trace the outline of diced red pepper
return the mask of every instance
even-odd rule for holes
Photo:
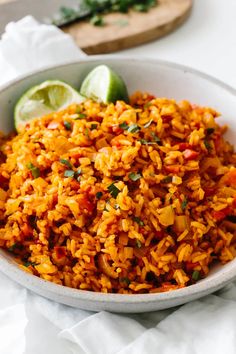
[[[199,155],[199,153],[195,151],[190,149],[187,149],[183,151],[183,155],[186,161],[187,160],[192,160],[198,157]]]
[[[180,170],[180,166],[174,165],[168,165],[170,166],[165,166],[166,171],[170,173],[178,173]]]
[[[156,237],[158,240],[162,240],[164,236],[164,232],[162,231],[156,231]]]
[[[70,188],[75,191],[77,191],[80,187],[80,183],[78,181],[74,180],[73,179],[70,183]]]
[[[179,149],[181,152],[192,147],[191,146],[189,143],[180,143],[179,145]]]
[[[93,210],[94,208],[94,204],[87,198],[85,196],[81,202],[81,208],[86,209],[90,214]]]
[[[162,119],[164,123],[169,123],[173,118],[173,117],[169,115],[164,115],[166,116],[162,116]]]

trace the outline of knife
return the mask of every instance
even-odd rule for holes
[[[50,24],[48,23],[53,23],[58,26],[62,26],[76,20],[84,18],[91,14],[91,10],[90,10],[84,5],[82,1],[76,0],[13,0],[9,2],[5,2],[1,4],[1,0],[0,1],[0,35],[4,33],[5,27],[8,23],[12,21],[16,21],[27,15],[31,15],[37,19],[40,22]],[[60,15],[62,7],[66,7],[67,11],[69,9],[68,16],[62,16]]]

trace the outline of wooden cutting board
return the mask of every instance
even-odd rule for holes
[[[174,30],[187,19],[191,11],[193,0],[158,0],[158,5],[150,10],[146,13],[131,11],[127,14],[116,13],[106,14],[104,17],[105,25],[101,27],[91,25],[88,21],[81,21],[64,27],[63,30],[72,36],[80,48],[88,54],[92,54],[109,53],[132,47],[154,40],[163,36]],[[13,0],[0,0],[0,4],[8,2]],[[40,7],[40,0],[36,2]]]

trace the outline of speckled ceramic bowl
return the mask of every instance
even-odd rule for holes
[[[26,89],[47,79],[61,79],[78,88],[85,75],[93,68],[101,63],[109,65],[125,79],[130,94],[137,90],[147,91],[157,95],[172,98],[179,100],[186,99],[198,104],[212,106],[222,113],[222,117],[217,121],[221,124],[227,124],[231,127],[227,137],[233,143],[236,139],[236,91],[219,81],[206,75],[186,67],[162,61],[144,59],[112,57],[95,57],[38,71],[12,82],[0,90],[0,130],[7,132],[13,129],[13,108],[16,101]],[[17,282],[37,293],[50,299],[79,308],[98,311],[105,310],[116,312],[143,312],[169,308],[196,299],[220,289],[236,277],[236,259],[225,265],[215,266],[207,277],[196,284],[185,288],[163,293],[155,294],[132,295],[106,294],[73,289],[51,283],[29,274],[20,269],[9,254],[0,249],[0,270]]]

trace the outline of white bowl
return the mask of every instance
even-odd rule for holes
[[[102,63],[110,66],[123,77],[128,87],[129,93],[139,90],[146,91],[164,97],[174,98],[178,100],[186,99],[197,104],[211,106],[223,114],[217,121],[221,124],[227,124],[231,127],[227,137],[233,143],[236,138],[236,91],[225,84],[207,75],[186,67],[158,60],[124,58],[114,57],[95,57],[38,71],[12,82],[0,90],[0,130],[7,132],[13,129],[13,109],[16,101],[26,89],[47,79],[61,79],[78,88],[85,75],[93,68]],[[116,312],[143,312],[163,309],[182,304],[201,297],[220,289],[236,277],[236,259],[224,265],[218,265],[213,268],[208,276],[197,283],[188,287],[163,293],[135,295],[105,294],[73,289],[45,281],[20,269],[11,257],[4,251],[0,249],[0,270],[17,282],[37,293],[50,299],[72,306],[89,310],[106,310]]]

